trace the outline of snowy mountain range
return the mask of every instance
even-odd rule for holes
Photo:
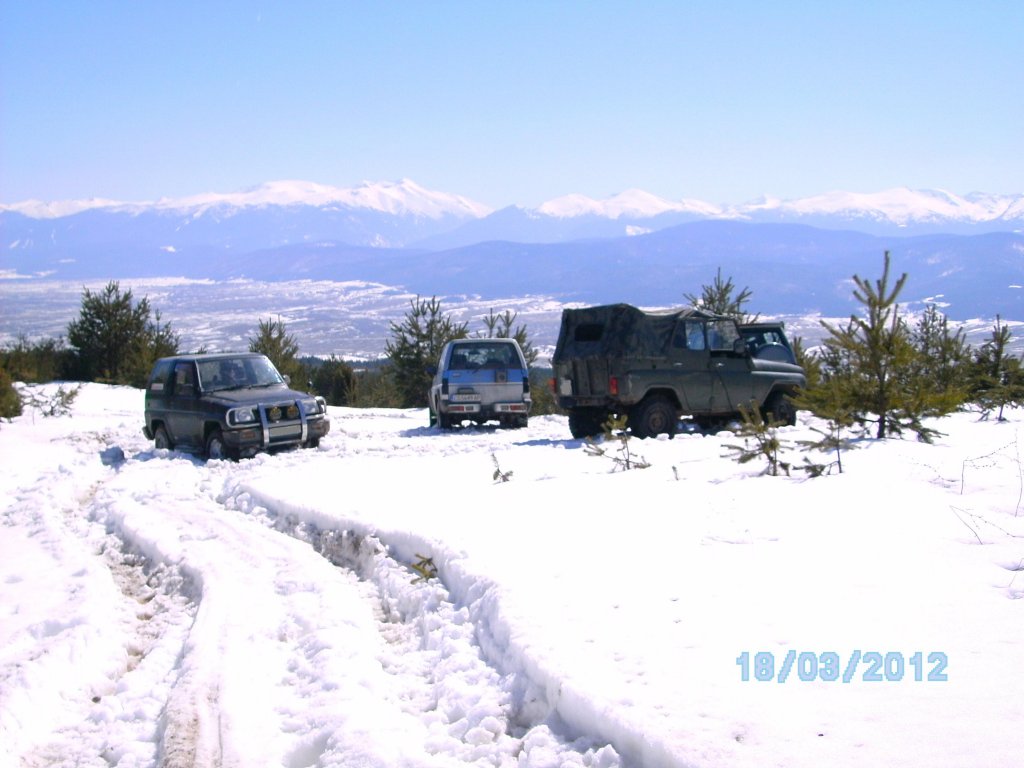
[[[843,315],[850,311],[849,277],[877,275],[884,250],[893,252],[894,269],[908,272],[907,301],[941,301],[955,318],[995,317],[1024,320],[1024,195],[970,194],[898,189],[872,194],[836,192],[792,201],[765,199],[740,206],[721,206],[694,200],[674,202],[634,189],[601,201],[573,194],[530,209],[514,206],[495,211],[464,197],[428,190],[406,179],[396,183],[367,183],[347,189],[296,181],[273,182],[235,194],[210,194],[138,204],[99,200],[46,203],[35,201],[0,206],[0,277],[9,280],[80,280],[173,277],[208,280],[245,279],[272,282],[295,280],[371,281],[426,295],[528,296],[545,295],[576,302],[626,301],[644,306],[678,304],[685,292],[697,293],[719,268],[753,290],[761,312]]]
[[[490,209],[460,196],[427,190],[410,180],[404,179],[396,183],[366,183],[350,188],[342,188],[304,181],[271,181],[237,193],[209,193],[173,199],[163,198],[154,202],[127,203],[97,198],[49,203],[31,200],[11,205],[0,205],[0,209],[20,213],[31,218],[44,219],[59,218],[89,210],[102,209],[112,212],[138,214],[154,210],[197,216],[209,213],[228,215],[249,208],[290,207],[300,206],[339,209],[362,209],[396,215],[413,215],[440,219],[448,215],[482,217],[490,213]]]
[[[622,224],[616,234],[631,234],[630,222],[647,223],[636,230],[661,228],[668,219],[724,219],[755,222],[798,222],[833,228],[898,227],[917,234],[923,226],[948,231],[965,227],[982,228],[986,231],[1019,229],[1024,221],[1024,194],[1006,195],[975,193],[964,196],[941,190],[913,190],[903,187],[875,193],[832,192],[791,201],[768,197],[737,205],[721,205],[693,199],[671,201],[634,188],[602,200],[575,193],[550,200],[533,209],[514,206],[497,211],[459,195],[428,190],[406,178],[398,182],[365,182],[349,189],[302,181],[274,181],[236,193],[209,193],[152,202],[121,202],[100,198],[53,202],[29,201],[0,205],[0,213],[16,213],[31,219],[54,220],[89,212],[138,216],[153,213],[196,219],[206,216],[222,221],[246,212],[285,209],[296,215],[305,208],[357,216],[387,215],[411,220],[497,222],[508,219],[514,210],[522,219],[540,221],[605,220]]]

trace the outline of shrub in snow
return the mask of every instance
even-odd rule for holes
[[[779,458],[779,452],[784,446],[777,433],[777,423],[765,421],[757,402],[752,402],[749,406],[739,405],[742,422],[734,432],[745,440],[742,445],[728,444],[724,446],[738,463],[744,464],[759,458],[765,459],[767,465],[761,474],[777,476],[782,472],[789,476],[791,465]]]
[[[1003,411],[1006,406],[1019,406],[1024,404],[1024,367],[1020,358],[1010,356],[1007,351],[1012,335],[1008,326],[1002,323],[1001,318],[997,316],[995,325],[989,338],[975,354],[973,359],[971,388],[973,400],[981,409],[983,418],[988,418],[993,411],[997,412],[997,420],[1004,421]]]
[[[611,416],[604,424],[603,442],[610,444],[617,444],[618,448],[611,452],[609,446],[599,444],[592,438],[587,438],[584,447],[585,452],[589,455],[599,457],[606,457],[613,462],[613,472],[619,469],[626,470],[648,468],[652,465],[641,456],[633,454],[630,444],[632,438],[631,433],[627,431],[628,416]]]
[[[509,481],[513,474],[513,470],[503,471],[501,468],[497,459],[496,455],[492,453],[492,459],[495,469],[492,478],[495,483],[504,483]]]
[[[0,369],[0,418],[12,418],[18,416],[22,413],[22,407],[21,400],[9,376],[5,370]]]
[[[72,405],[81,389],[80,385],[65,388],[62,384],[54,391],[48,392],[44,389],[39,387],[24,388],[21,393],[22,403],[45,417],[70,416]]]

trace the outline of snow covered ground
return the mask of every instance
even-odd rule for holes
[[[867,442],[844,456],[845,474],[813,479],[758,476],[759,467],[723,457],[730,434],[631,443],[651,467],[624,472],[570,438],[563,417],[536,417],[524,432],[477,428],[445,433],[428,428],[425,411],[331,409],[334,430],[319,447],[229,464],[153,449],[141,433],[143,394],[134,389],[86,385],[68,415],[46,418],[36,410],[0,427],[0,768],[44,766],[588,766],[987,766],[1017,766],[1024,760],[1024,509],[1020,411],[1001,424],[963,413],[936,424],[947,435],[931,446],[908,441]],[[787,441],[811,436],[806,413],[798,426],[781,431]],[[411,565],[431,557],[438,577],[423,581]]]

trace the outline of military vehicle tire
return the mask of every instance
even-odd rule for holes
[[[770,397],[765,407],[764,417],[768,421],[780,423],[790,427],[796,425],[796,408],[792,401],[786,396],[781,393],[776,393]]]
[[[569,428],[574,439],[583,439],[601,434],[607,415],[603,410],[595,408],[578,408],[569,410]]]
[[[674,436],[678,419],[676,410],[667,398],[659,395],[646,397],[633,411],[629,417],[629,426],[633,434],[640,438],[654,437],[660,434],[664,433]]]

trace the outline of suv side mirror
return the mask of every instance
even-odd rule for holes
[[[425,371],[428,375],[432,376],[436,375],[438,369],[436,365],[432,364],[425,365]]]
[[[733,352],[742,355],[746,355],[748,352],[747,346],[745,341],[742,337],[735,340],[733,346]]]

